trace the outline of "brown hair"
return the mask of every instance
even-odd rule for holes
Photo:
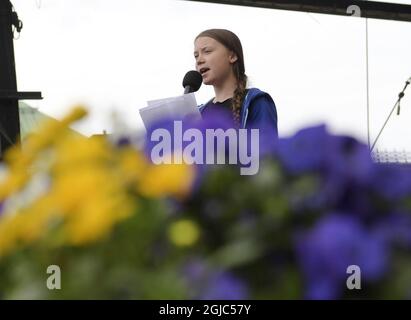
[[[225,29],[209,29],[200,33],[195,39],[195,40],[200,37],[210,37],[224,45],[227,49],[234,52],[237,57],[237,61],[234,62],[233,67],[234,74],[237,80],[237,87],[234,93],[232,101],[232,112],[236,123],[240,125],[240,114],[242,102],[246,92],[247,77],[245,73],[245,69],[242,45],[237,35],[230,31]]]

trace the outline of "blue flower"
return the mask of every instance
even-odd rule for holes
[[[163,129],[166,130],[173,138],[174,132],[174,126],[173,119],[167,117],[154,122],[150,127],[148,127],[146,132],[145,139],[144,152],[147,158],[147,159],[151,159],[151,153],[152,149],[156,146],[158,142],[156,141],[152,141],[151,138],[155,130],[159,129]],[[173,139],[171,139],[172,144],[171,146],[171,150],[175,149],[174,148]]]
[[[278,141],[277,155],[288,173],[297,175],[306,172],[319,170],[323,168],[327,152],[327,147],[329,144],[330,137],[326,131],[326,127],[322,125],[320,126],[312,127],[301,130],[293,136],[289,138],[283,138]]]
[[[123,147],[130,146],[131,144],[131,138],[127,136],[121,136],[117,139],[116,144],[119,147]]]
[[[221,272],[214,274],[208,279],[208,283],[203,292],[200,294],[199,299],[204,300],[241,300],[248,299],[249,296],[247,287],[243,281],[228,272]]]
[[[407,165],[395,164],[377,164],[376,167],[375,172],[373,177],[373,181],[372,185],[375,192],[387,200],[395,201],[411,195],[411,166]]]
[[[373,162],[367,145],[361,143],[351,137],[343,136],[334,136],[331,140],[331,144],[327,149],[326,167],[324,173],[324,191],[328,198],[329,204],[337,208],[351,211],[362,212],[371,210],[371,205],[368,198],[368,192],[372,183],[375,166]]]
[[[320,172],[326,174],[352,179],[361,183],[366,183],[370,177],[371,171],[372,159],[366,145],[358,142],[353,137],[332,135],[327,132],[325,125],[320,125],[299,130],[293,137],[280,139],[278,146],[277,154],[280,160],[288,172],[296,175],[309,172]]]
[[[193,299],[208,300],[241,300],[250,298],[247,286],[245,282],[228,271],[218,270],[211,269],[201,258],[194,258],[186,264],[184,268],[183,267],[184,277],[188,284],[190,294]]]
[[[337,209],[366,214],[372,211],[372,206],[369,193],[370,187],[373,183],[374,165],[367,146],[351,137],[332,135],[328,133],[324,125],[308,128],[299,131],[292,138],[280,139],[277,152],[278,157],[288,174],[298,176],[309,173],[316,174],[319,183],[318,188],[313,194],[302,195],[303,202],[299,204],[300,210],[306,208],[315,210],[319,208],[332,207]]]
[[[355,185],[368,187],[373,175],[374,164],[373,162],[367,145],[361,143],[351,137],[343,136],[334,136],[331,140],[331,144],[328,149],[327,156],[326,173],[329,179],[334,180],[339,180],[334,182],[343,186],[346,185]]]
[[[347,269],[350,265],[356,265],[360,267],[362,279],[366,281],[375,281],[379,279],[383,276],[387,269],[389,249],[387,243],[371,231],[364,228],[358,219],[350,215],[333,213],[325,217],[316,224],[312,230],[297,235],[295,244],[297,259],[302,269],[306,283],[306,298],[311,299],[335,299],[340,297],[344,290],[345,286],[345,280],[348,278]]]
[[[204,119],[199,119],[191,117],[181,118],[176,118],[166,117],[153,123],[147,130],[146,135],[146,141],[144,150],[147,157],[150,158],[152,149],[160,142],[151,140],[154,131],[158,129],[162,129],[166,131],[171,138],[171,142],[170,149],[172,153],[178,150],[182,150],[193,141],[182,141],[182,134],[190,129],[197,129],[201,134],[203,142],[202,146],[203,160],[204,164],[206,161],[206,151],[212,151],[216,152],[216,148],[213,150],[208,150],[206,146],[206,129],[221,129],[225,131],[228,129],[233,128],[232,120],[226,112],[215,110],[217,111],[210,112],[213,116],[209,116]],[[181,128],[182,132],[176,132],[175,130],[174,121],[181,121]],[[176,141],[181,142],[181,147],[175,144]]]
[[[378,222],[375,227],[375,233],[392,246],[403,247],[401,248],[410,249],[411,247],[411,216],[409,212],[393,212],[381,218]]]

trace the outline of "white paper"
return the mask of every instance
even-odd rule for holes
[[[196,101],[194,93],[191,93],[180,96],[155,100],[151,100],[147,102],[147,107],[141,108],[139,112],[145,126],[147,128],[154,122],[162,119],[163,118],[172,118],[181,119],[189,115],[195,119],[197,118],[200,119],[201,115]]]

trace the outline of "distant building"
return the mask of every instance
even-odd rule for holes
[[[25,103],[20,101],[19,104],[20,129],[21,139],[23,141],[32,133],[36,132],[43,122],[48,120],[55,121],[59,121],[41,112],[37,109],[32,107]],[[68,130],[73,133],[79,135],[81,134],[70,128]]]

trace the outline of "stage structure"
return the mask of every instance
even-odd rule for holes
[[[20,141],[20,126],[18,100],[37,99],[42,99],[41,92],[17,92],[17,86],[14,52],[13,37],[14,32],[20,33],[23,25],[13,7],[12,3],[8,0],[0,0],[0,159],[2,159],[5,151]]]
[[[285,10],[317,13],[337,15],[348,16],[356,16],[364,18],[368,18],[390,20],[411,22],[411,5],[373,1],[339,0],[298,0],[300,1],[294,0],[187,0],[190,1],[205,2],[221,4],[235,5]]]

